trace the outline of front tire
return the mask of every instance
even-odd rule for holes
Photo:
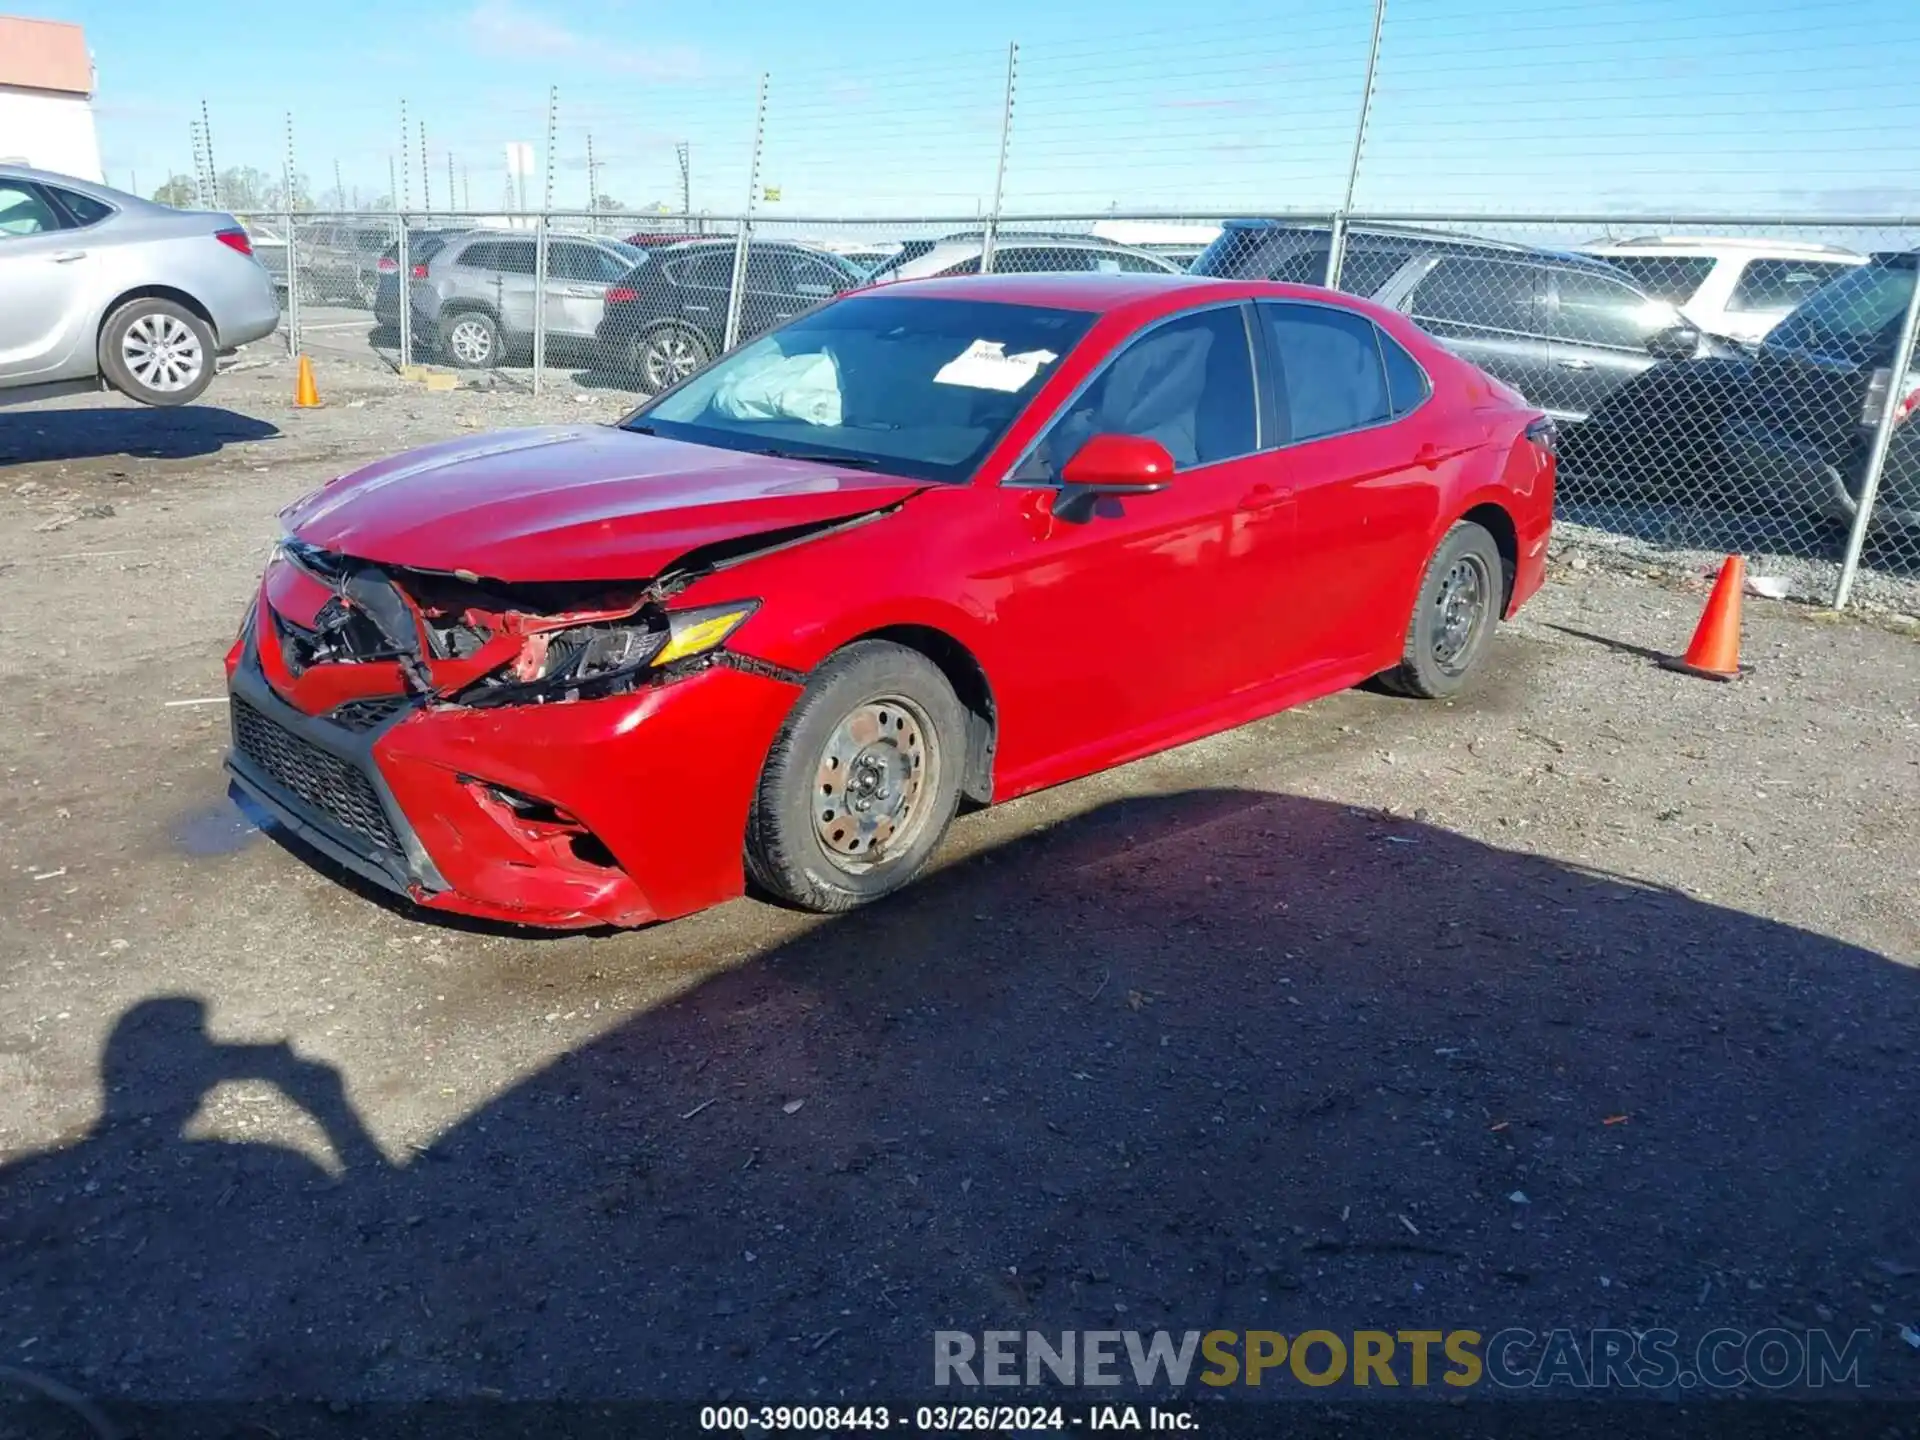
[[[937,847],[956,811],[965,764],[966,714],[945,676],[925,655],[884,641],[860,641],[837,653],[817,670],[782,728],[769,754],[749,820],[745,854],[748,874],[762,889],[801,908],[824,913],[843,911],[871,902],[909,883]]]
[[[1483,661],[1498,625],[1506,592],[1504,565],[1494,538],[1482,525],[1462,520],[1451,527],[1432,556],[1421,580],[1400,664],[1380,677],[1382,685],[1394,692],[1416,698],[1449,698],[1462,692]]]
[[[199,316],[171,300],[149,298],[130,301],[112,313],[101,330],[98,354],[101,371],[113,388],[146,405],[160,407],[182,406],[198,399],[214,378],[216,346],[212,328]]]

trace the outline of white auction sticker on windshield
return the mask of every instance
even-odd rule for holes
[[[980,339],[973,342],[957,357],[942,367],[933,378],[935,383],[1015,393],[1031,382],[1041,367],[1057,359],[1056,353],[1042,349],[1009,355],[1004,352],[1004,343]]]

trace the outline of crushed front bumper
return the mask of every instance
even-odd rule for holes
[[[231,675],[232,748],[225,764],[234,784],[312,848],[360,877],[427,907],[500,921],[552,927],[633,926],[690,912],[742,893],[745,825],[762,762],[799,688],[722,661],[670,683],[603,700],[479,709],[408,704],[361,730],[298,710],[273,691],[249,638]]]

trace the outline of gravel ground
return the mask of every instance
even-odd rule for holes
[[[1872,1393],[1920,1398],[1920,1355],[1898,1332],[1920,1322],[1920,1113],[1911,1102],[1920,1001],[1920,649],[1910,628],[1749,601],[1743,682],[1703,685],[1649,663],[1686,642],[1704,587],[1570,554],[1462,702],[1427,706],[1360,690],[959,822],[932,877],[882,907],[825,922],[747,899],[650,931],[551,938],[427,920],[338,883],[237,819],[222,798],[220,661],[285,501],[361,459],[471,427],[617,415],[623,396],[430,394],[346,361],[319,366],[325,410],[295,413],[285,364],[229,375],[201,408],[169,415],[96,402],[0,414],[0,987],[0,1359],[100,1395],[827,1397],[925,1392],[935,1329],[1617,1326],[1866,1328]]]

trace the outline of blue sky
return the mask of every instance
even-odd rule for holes
[[[297,162],[316,192],[331,192],[336,162],[345,188],[363,200],[387,193],[400,146],[400,106],[427,127],[429,196],[445,205],[450,155],[457,187],[477,207],[503,203],[505,142],[529,141],[544,158],[547,87],[560,87],[551,183],[556,206],[584,206],[589,134],[605,192],[635,205],[677,196],[676,141],[692,145],[695,207],[727,213],[744,201],[758,74],[771,72],[762,181],[780,191],[764,215],[971,215],[991,203],[1009,40],[1021,43],[1006,206],[1024,212],[1182,208],[1211,213],[1322,208],[1340,197],[1360,97],[1372,0],[1283,0],[1259,6],[1106,0],[835,7],[752,0],[661,7],[624,0],[330,0],[317,4],[219,0],[165,6],[121,0],[26,0],[24,12],[83,23],[97,62],[101,140],[110,182],[151,191],[170,172],[191,170],[188,124],[207,100],[218,164],[279,170],[291,111]],[[1389,0],[1373,116],[1356,201],[1372,210],[1486,212],[1714,210],[1920,212],[1920,35],[1909,0]],[[418,128],[406,140],[407,193],[422,201]]]

